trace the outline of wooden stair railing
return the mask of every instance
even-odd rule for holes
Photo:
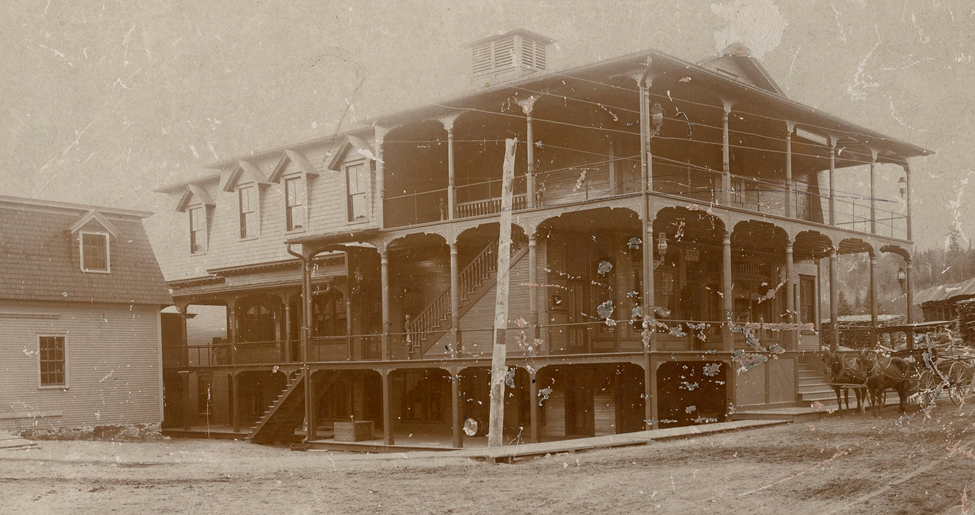
[[[291,434],[304,417],[304,389],[303,384],[304,376],[299,370],[294,377],[290,379],[286,386],[265,412],[262,417],[254,427],[246,439],[254,443],[263,443],[272,442],[278,439],[284,425],[295,424],[291,429]],[[299,413],[299,418],[294,414]],[[297,423],[293,421],[298,418]]]
[[[428,333],[433,332],[449,319],[451,312],[451,288],[448,288],[414,318],[410,319],[406,326],[407,339],[413,349],[419,348],[423,341],[427,339]],[[459,274],[459,282],[461,301],[465,302],[468,298],[497,268],[497,252],[498,244],[496,240],[489,243]]]

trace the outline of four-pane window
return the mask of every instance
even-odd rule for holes
[[[191,253],[196,254],[205,252],[205,242],[206,236],[205,229],[204,208],[200,206],[189,208],[190,234],[190,245]]]
[[[81,233],[81,262],[82,270],[88,272],[109,272],[109,243],[107,234],[93,233]]]
[[[61,386],[66,386],[65,336],[41,336],[39,339],[39,352],[40,386],[44,387]]]
[[[256,187],[252,185],[240,187],[238,191],[239,197],[239,224],[240,238],[245,239],[257,236],[257,208]]]
[[[304,183],[301,177],[289,178],[285,180],[286,206],[286,226],[288,231],[300,229],[305,226],[305,211],[304,206],[305,190]]]
[[[348,190],[348,204],[349,220],[353,221],[367,218],[367,208],[366,195],[369,185],[369,176],[367,172],[367,167],[363,164],[357,164],[346,168],[347,172]]]

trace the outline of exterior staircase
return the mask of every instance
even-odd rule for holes
[[[803,406],[809,406],[814,403],[818,402],[823,405],[823,410],[829,410],[836,409],[836,397],[835,392],[829,385],[829,380],[824,372],[813,368],[804,360],[800,360],[798,374],[798,396],[799,400]],[[853,397],[852,391],[850,396]]]
[[[265,412],[246,438],[253,443],[272,443],[276,441],[284,442],[295,438],[295,432],[305,420],[305,390],[301,371],[298,371],[295,377],[290,380],[282,391]],[[315,395],[316,404],[336,381],[346,375],[345,370],[330,374],[323,384],[315,385],[317,391]]]
[[[294,431],[300,426],[304,419],[304,402],[305,396],[304,379],[302,371],[298,371],[294,377],[289,380],[285,387],[264,413],[259,421],[252,429],[246,439],[253,443],[272,443],[276,441],[285,441],[294,437]]]
[[[442,337],[450,327],[451,319],[451,288],[448,288],[406,324],[406,330],[410,353],[418,352],[422,355]],[[493,240],[459,273],[460,307],[458,316],[463,316],[475,303],[496,285],[497,277],[497,260],[498,240]],[[510,267],[514,267],[529,251],[526,245],[517,246],[513,245]]]

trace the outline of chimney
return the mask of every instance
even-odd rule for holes
[[[547,65],[547,47],[555,41],[524,29],[516,29],[470,43],[472,59],[472,89],[478,89],[521,78],[533,73],[545,70]]]

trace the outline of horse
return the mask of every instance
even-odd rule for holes
[[[866,375],[861,371],[856,358],[848,360],[836,354],[831,350],[824,352],[823,359],[825,367],[830,376],[830,382],[836,394],[838,411],[843,409],[843,403],[841,397],[841,392],[845,398],[846,408],[849,411],[849,387],[842,387],[839,383],[862,385],[866,383]],[[862,399],[862,388],[854,388],[856,403],[856,410],[861,413],[865,413],[865,403],[866,399]]]
[[[866,386],[874,411],[874,416],[880,416],[883,394],[887,388],[892,388],[898,393],[900,414],[906,412],[906,405],[910,392],[911,381],[909,376],[911,371],[909,364],[903,359],[898,357],[882,357],[873,352],[862,351],[859,360],[861,371],[866,377]]]

